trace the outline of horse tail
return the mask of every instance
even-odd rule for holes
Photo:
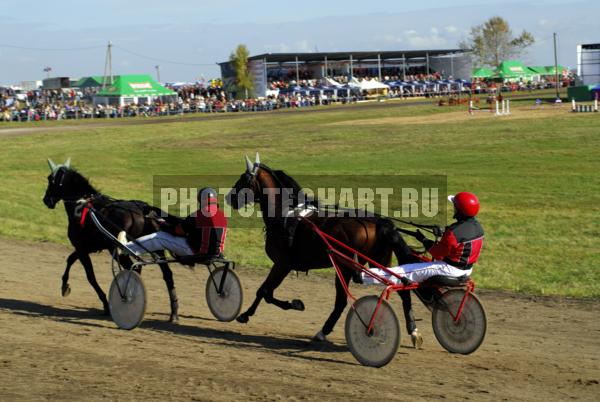
[[[383,239],[391,248],[398,261],[398,264],[402,264],[408,262],[412,252],[408,245],[397,230],[394,224],[391,220],[384,218],[378,219],[377,226],[378,238]]]

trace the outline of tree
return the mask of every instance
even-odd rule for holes
[[[499,65],[501,61],[521,55],[527,47],[533,44],[535,40],[532,34],[524,30],[518,37],[514,37],[507,21],[498,16],[494,16],[482,24],[472,27],[469,37],[466,41],[459,43],[459,47],[466,49],[472,49],[475,61],[478,66],[490,66],[495,67]]]
[[[252,78],[248,68],[248,62],[249,52],[245,44],[241,44],[236,47],[235,53],[230,54],[230,62],[235,72],[235,80],[236,98],[244,95],[246,99],[250,96],[254,87]]]

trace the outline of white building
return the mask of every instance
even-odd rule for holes
[[[596,43],[594,44],[583,44],[577,45],[577,74],[582,80],[584,85],[595,85],[600,84],[600,43]]]

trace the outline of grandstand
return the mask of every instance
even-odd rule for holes
[[[371,79],[379,82],[394,81],[410,82],[415,80],[442,79],[469,80],[471,72],[471,61],[467,49],[443,49],[437,50],[375,51],[295,53],[267,53],[249,57],[249,68],[253,76],[255,96],[267,96],[274,85],[298,85],[302,82],[320,82],[324,78],[344,84],[355,79]],[[220,63],[222,77],[226,87],[234,81],[235,73],[232,64],[228,61]]]

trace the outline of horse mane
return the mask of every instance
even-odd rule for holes
[[[281,186],[283,188],[287,188],[292,189],[292,198],[295,206],[297,204],[299,196],[302,192],[302,188],[300,184],[293,178],[282,170],[274,170],[267,166],[261,163],[260,167],[270,173]]]
[[[83,188],[91,190],[92,194],[100,194],[100,191],[95,188],[86,177],[82,174],[76,169],[71,167],[66,169],[66,170],[71,176],[74,181],[73,185],[79,188]]]
[[[297,205],[299,195],[302,191],[302,188],[295,179],[290,176],[282,170],[274,170],[261,163],[260,167],[270,173],[279,183],[284,188],[291,188],[293,192],[292,197],[294,201],[294,205]],[[371,219],[377,220],[383,218],[390,219],[376,212],[366,212],[365,210],[356,208],[357,209],[346,209],[348,210],[339,209],[342,214],[345,212],[356,216],[365,215],[360,219],[373,220]],[[320,207],[319,201],[314,195],[314,198],[310,199],[310,203]],[[337,210],[340,207],[337,203],[330,206]]]
[[[293,189],[294,193],[299,193],[302,189],[302,188],[297,182],[297,181],[283,171],[281,170],[275,170],[273,172],[276,177],[282,184],[285,188],[289,188]]]

